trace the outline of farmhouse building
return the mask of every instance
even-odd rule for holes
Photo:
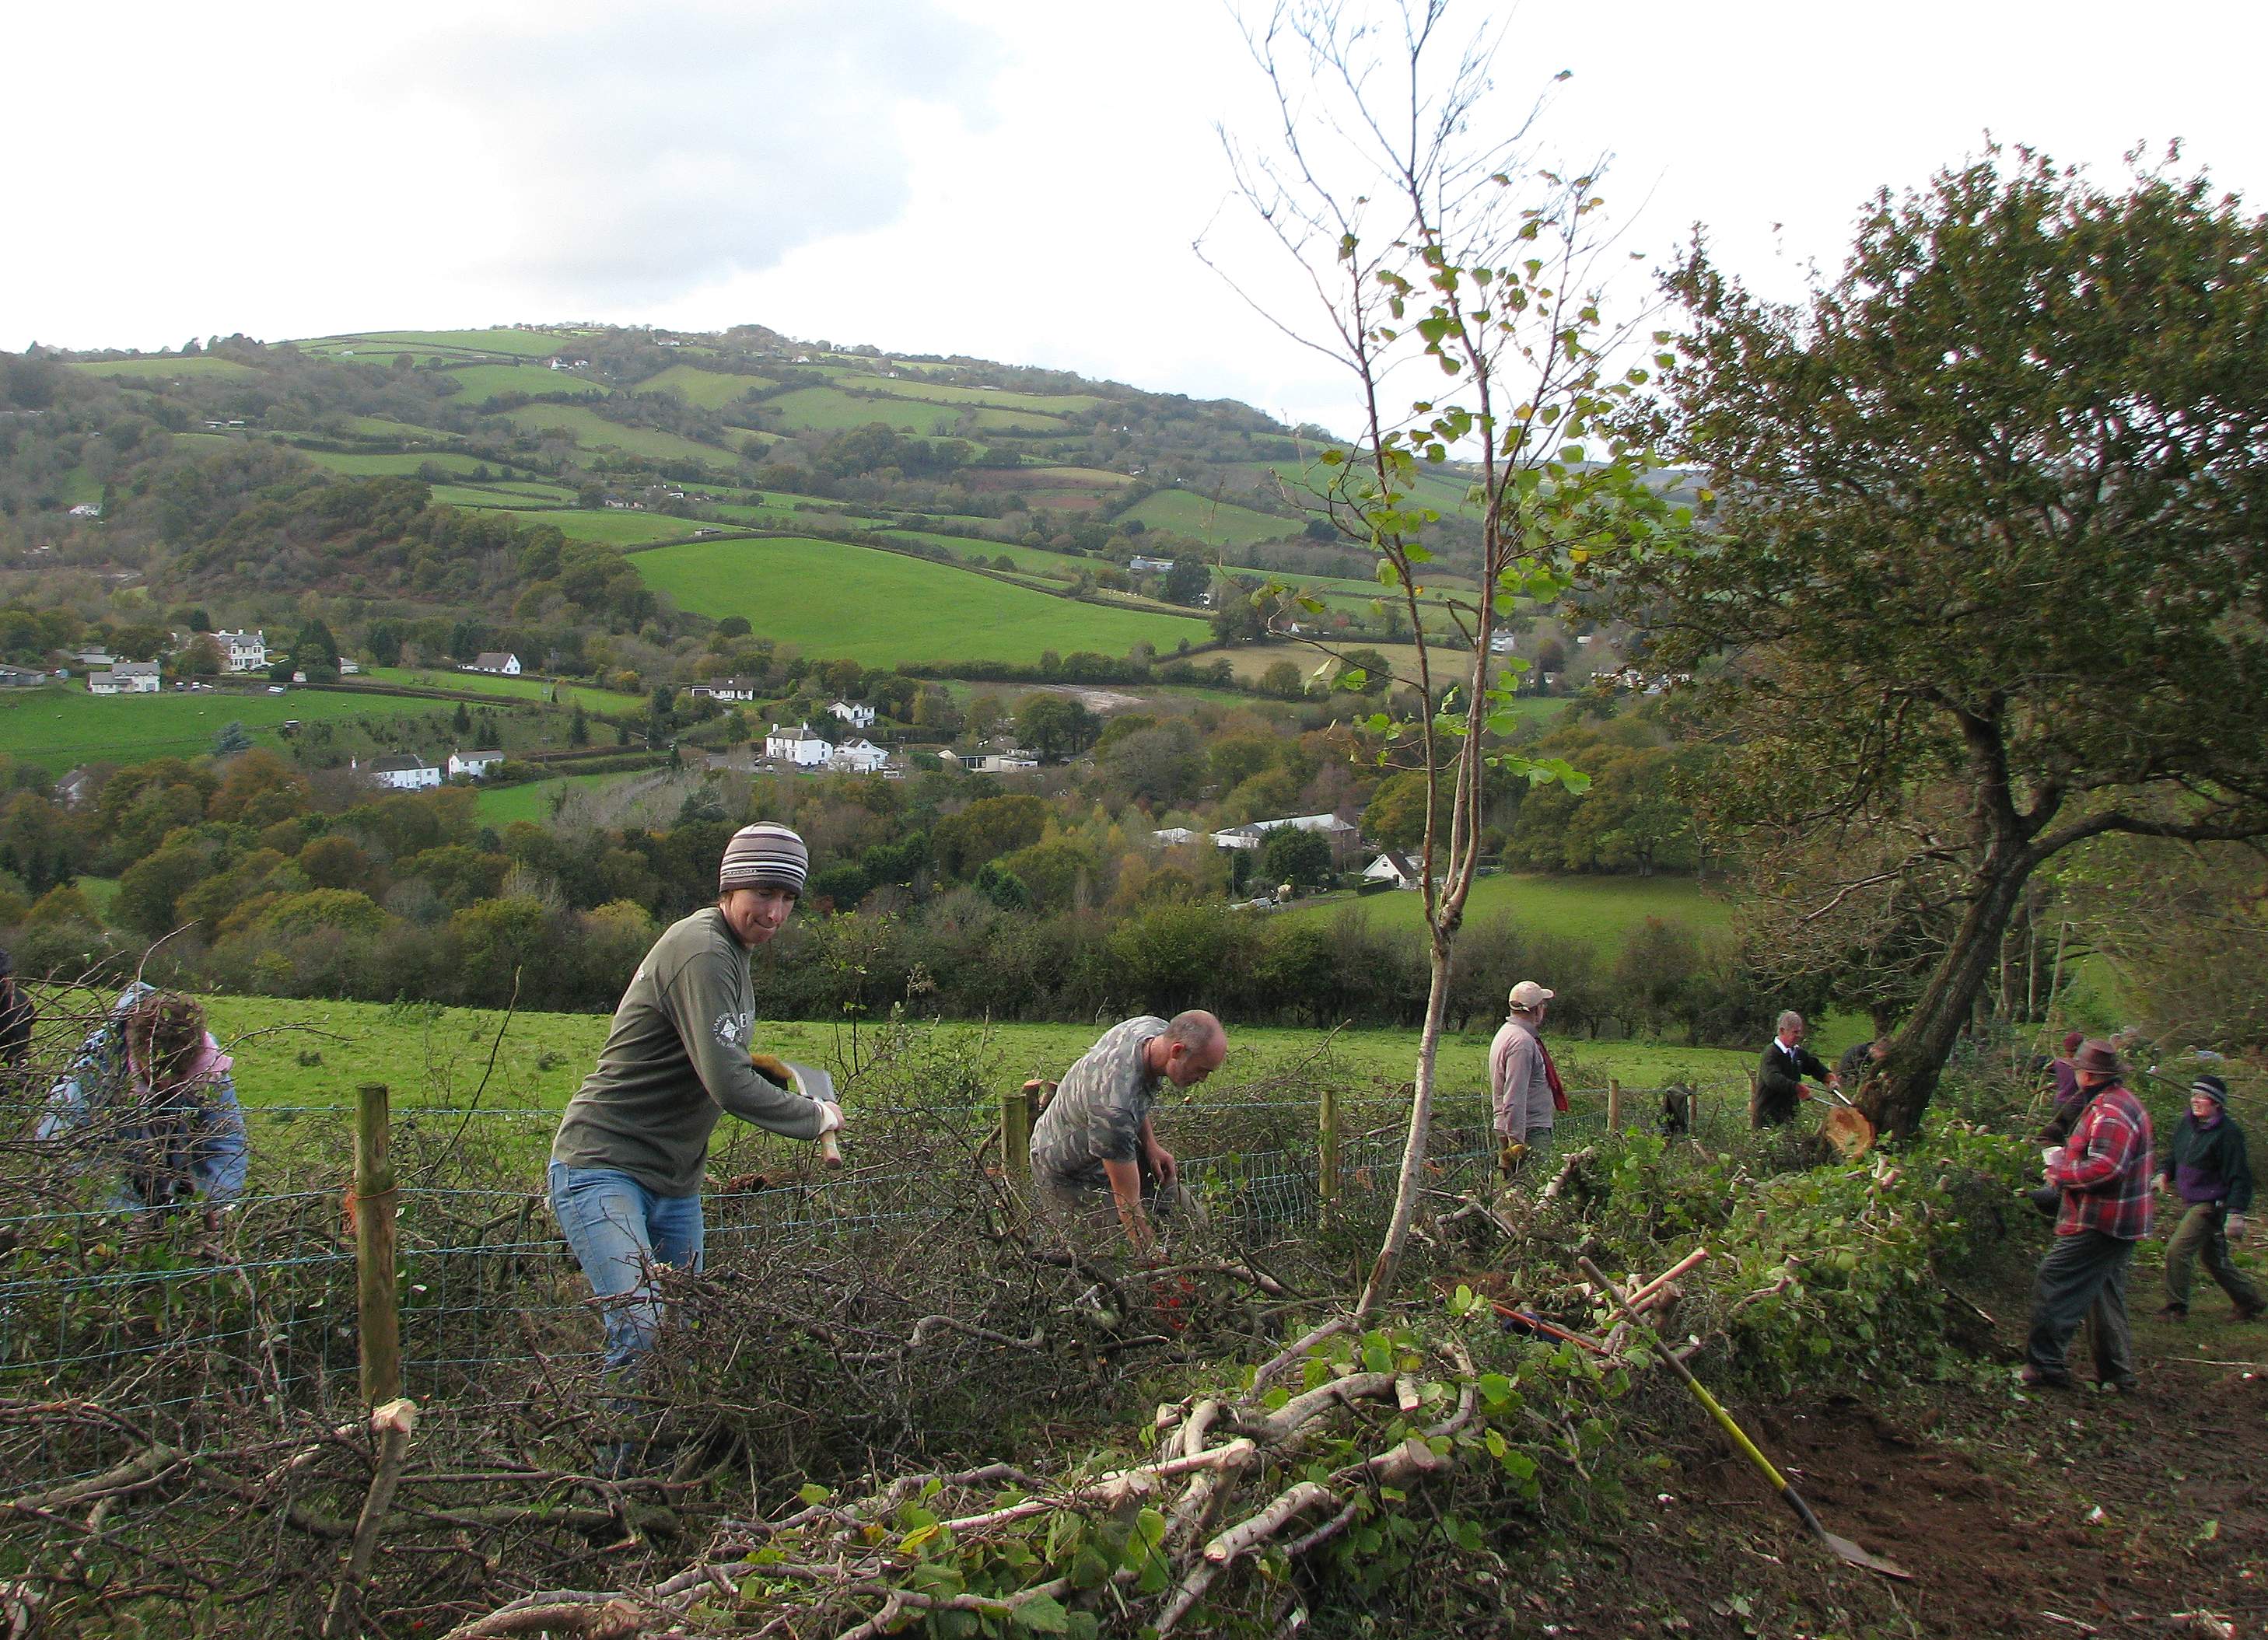
[[[68,515],[75,518],[99,518],[103,513],[103,505],[99,503],[81,503],[74,505],[68,510]]]
[[[1130,571],[1137,573],[1155,573],[1161,574],[1170,572],[1174,566],[1174,560],[1138,555],[1130,558],[1128,567]]]
[[[490,769],[503,761],[504,754],[498,749],[482,749],[464,753],[453,749],[445,763],[446,776],[453,780],[460,776],[477,780],[484,778]]]
[[[834,750],[833,746],[811,731],[807,724],[799,724],[792,729],[775,724],[767,732],[764,754],[767,759],[787,762],[798,768],[817,768],[827,763]]]
[[[516,654],[500,651],[482,651],[477,655],[474,662],[463,669],[480,673],[508,676],[519,676],[523,667]]]
[[[1153,830],[1151,834],[1153,841],[1165,847],[1176,847],[1189,842],[1197,835],[1189,828],[1178,827]]]
[[[377,784],[396,790],[409,791],[438,787],[442,782],[442,771],[438,766],[428,764],[416,754],[394,754],[374,758],[365,770],[371,780]]]
[[[235,673],[253,673],[265,670],[269,665],[268,649],[262,630],[225,630],[211,634],[225,659],[229,671]]]
[[[1217,848],[1253,850],[1263,847],[1268,833],[1284,827],[1321,833],[1330,842],[1335,865],[1341,865],[1359,842],[1359,827],[1330,813],[1252,822],[1211,834],[1211,840]]]
[[[120,664],[112,670],[90,673],[88,680],[89,691],[95,695],[158,694],[162,687],[159,666],[156,663],[127,663]]]
[[[863,731],[873,727],[877,716],[875,709],[870,705],[837,701],[829,705],[828,710],[851,728]]]
[[[91,669],[107,669],[116,665],[119,658],[101,647],[89,647],[72,653],[71,658],[82,666]]]
[[[828,760],[828,767],[837,772],[870,774],[882,771],[888,761],[888,754],[884,749],[860,737],[837,746]]]
[[[46,674],[39,670],[0,664],[0,688],[36,688],[46,681]]]
[[[1395,888],[1415,889],[1420,881],[1418,870],[1400,849],[1386,849],[1361,873],[1366,881],[1390,883]]]
[[[697,699],[705,698],[723,702],[752,702],[757,698],[756,688],[751,681],[733,677],[694,684],[688,688],[688,696]]]
[[[986,754],[979,761],[980,772],[994,773],[1014,772],[1035,769],[1040,766],[1037,758],[1023,752],[1012,752],[1003,754]]]

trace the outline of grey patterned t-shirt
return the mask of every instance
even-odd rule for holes
[[[1139,1016],[1113,1027],[1065,1073],[1055,1095],[1035,1125],[1032,1140],[1032,1161],[1035,1175],[1057,1183],[1093,1186],[1105,1182],[1102,1161],[1137,1159],[1141,1123],[1151,1107],[1160,1076],[1144,1068],[1140,1058],[1148,1041],[1166,1033],[1168,1022],[1156,1016]]]

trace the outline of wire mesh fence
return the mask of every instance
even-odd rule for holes
[[[68,1391],[72,1381],[134,1379],[137,1406],[157,1412],[189,1406],[220,1385],[279,1407],[329,1407],[354,1386],[356,1272],[349,1190],[352,1109],[343,1105],[282,1105],[247,1109],[255,1177],[332,1177],[328,1188],[254,1188],[218,1216],[55,1206],[0,1218],[0,1394]],[[593,1357],[597,1337],[582,1281],[543,1198],[542,1160],[555,1112],[424,1107],[397,1115],[399,1277],[406,1392],[448,1396],[490,1365]],[[754,1239],[829,1247],[914,1238],[980,1210],[976,1177],[998,1170],[996,1106],[862,1108],[858,1132],[887,1133],[887,1142],[850,1144],[850,1169],[821,1173],[796,1148],[736,1141],[718,1150],[705,1210],[710,1251]],[[1237,1243],[1267,1243],[1311,1228],[1323,1199],[1317,1098],[1213,1099],[1159,1106],[1153,1123],[1213,1219]],[[1406,1095],[1338,1092],[1338,1185],[1346,1196],[1392,1192],[1410,1114]],[[1496,1164],[1486,1098],[1448,1096],[1437,1103],[1425,1186],[1447,1194],[1469,1190]],[[1699,1144],[1748,1124],[1743,1085],[1697,1088],[1687,1124]],[[1563,1153],[1606,1130],[1608,1089],[1572,1089],[1555,1136]],[[1621,1089],[1623,1125],[1656,1125],[1661,1089]],[[8,1126],[20,1133],[33,1118],[19,1106]]]

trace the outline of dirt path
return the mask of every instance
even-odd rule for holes
[[[1700,1421],[1652,1495],[1631,1499],[1648,1529],[1639,1540],[1593,1538],[1571,1562],[1545,1566],[1508,1627],[1516,1635],[1762,1636],[1782,1640],[1923,1635],[2083,1640],[2083,1636],[2268,1636],[2268,1324],[2235,1325],[2218,1293],[2200,1294],[2198,1320],[2185,1328],[2147,1320],[2137,1328],[2144,1386],[2136,1396],[2018,1392],[2005,1377],[1875,1404],[1840,1394],[1785,1406],[1736,1406],[1735,1414],[1796,1482],[1828,1526],[1916,1573],[1904,1585],[1845,1569],[1811,1543],[1753,1470]],[[2014,1360],[2010,1316],[2022,1317],[2021,1297],[2003,1303],[1999,1342]],[[2136,1308],[2154,1301],[2155,1278],[2137,1275]]]

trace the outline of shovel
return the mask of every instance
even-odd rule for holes
[[[1773,1466],[1725,1409],[1674,1353],[1636,1315],[1629,1315],[1631,1324],[1641,1330],[1666,1363],[1816,1538],[1832,1553],[1845,1563],[1899,1580],[1911,1580],[1912,1575],[1892,1561],[1874,1555],[1851,1541],[1827,1531],[1800,1493]],[[1629,1314],[1624,1293],[1587,1255],[1578,1259],[1584,1274]]]

